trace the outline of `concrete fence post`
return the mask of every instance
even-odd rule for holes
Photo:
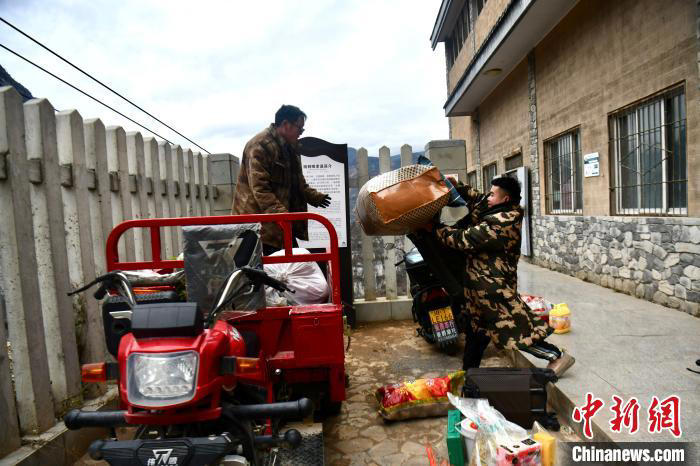
[[[389,300],[393,300],[397,298],[397,285],[396,268],[395,263],[397,262],[395,249],[393,248],[384,251],[384,266],[386,293],[386,298]],[[379,155],[380,173],[385,173],[391,171],[390,150],[388,147],[384,146],[379,149]],[[384,246],[388,244],[395,244],[397,238],[393,236],[382,236]]]
[[[437,166],[444,175],[456,175],[459,181],[466,183],[467,172],[466,165],[466,146],[464,140],[434,140],[429,142],[425,146],[425,153],[435,166]],[[467,214],[468,210],[466,207],[454,207],[442,209],[441,220],[449,225],[453,224]]]
[[[155,212],[155,206],[153,202],[153,189],[151,184],[152,180],[147,174],[147,164],[149,167],[148,171],[150,171],[150,166],[152,161],[150,152],[146,153],[146,145],[141,133],[136,133],[135,137],[136,141],[135,146],[137,158],[137,162],[138,196],[140,208],[140,218],[154,218]],[[151,250],[151,243],[150,230],[143,228],[141,234],[143,244],[144,254],[143,258],[150,261],[152,257]]]
[[[167,202],[163,203],[164,213],[164,217],[171,218],[177,217],[173,169],[174,165],[173,160],[172,148],[170,144],[165,142],[159,142],[158,151],[160,163],[161,175],[164,181],[163,186]],[[173,227],[167,227],[165,230],[166,253],[168,258],[175,257],[178,253],[177,235]]]
[[[50,428],[54,422],[54,413],[42,310],[39,281],[37,275],[37,260],[35,250],[29,175],[29,164],[24,140],[25,128],[22,102],[18,92],[11,87],[2,87],[0,92],[0,157],[4,158],[6,177],[0,180],[0,210],[3,214],[3,220],[0,224],[0,262],[3,271],[1,275],[10,346],[12,353],[15,392],[20,429],[23,434],[37,434]],[[0,410],[0,418],[4,419],[10,414]]]
[[[201,216],[201,206],[199,196],[200,187],[199,186],[198,163],[197,161],[199,154],[194,152],[190,151],[191,155],[190,160],[190,181],[191,189],[190,187],[191,197],[192,211],[192,215],[197,216]]]
[[[201,214],[199,199],[199,184],[197,170],[197,153],[190,151],[189,166],[190,194],[191,203],[192,209],[192,216],[200,216]]]
[[[164,197],[162,193],[162,186],[158,144],[155,138],[151,137],[146,137],[144,141],[145,174],[146,186],[146,190],[148,194],[147,202],[148,206],[148,218],[164,218],[163,209]],[[163,254],[166,249],[167,243],[164,236],[166,228],[160,228],[161,246],[161,258],[168,256]],[[150,232],[146,230],[149,235],[150,242]]]
[[[192,150],[188,149],[184,151],[183,150],[185,174],[185,187],[187,210],[183,217],[191,217],[196,215],[194,210],[196,202],[195,201],[195,189],[193,166],[193,155]]]
[[[213,192],[209,176],[210,166],[210,157],[207,155],[202,155],[202,182],[205,187],[205,194],[203,202],[203,208],[206,216],[214,215],[212,213],[212,198]]]
[[[198,215],[203,216],[208,215],[206,209],[206,192],[207,182],[203,172],[204,168],[203,158],[202,154],[198,152],[195,155],[196,181],[197,185],[198,203]]]
[[[89,119],[84,122],[86,161],[87,170],[94,170],[96,189],[91,191],[90,202],[91,221],[96,269],[96,274],[103,274],[106,270],[105,246],[107,237],[112,228],[112,193],[110,189],[110,177],[106,146],[106,134],[104,124],[98,119]]]
[[[212,158],[215,155],[210,153],[205,161],[205,169],[207,173],[207,177],[206,178],[207,182],[207,186],[209,186],[209,199],[207,199],[209,206],[209,215],[217,215],[214,206],[214,184],[212,181],[212,173],[211,173],[213,165],[212,162]]]
[[[412,146],[405,144],[401,146],[401,166],[408,166],[413,164],[413,155]],[[415,246],[413,244],[405,235],[403,238],[403,251],[407,252]],[[410,282],[407,271],[405,269],[405,263],[403,269],[403,274],[405,275],[406,291],[406,296],[410,296]]]
[[[376,300],[377,296],[376,287],[376,280],[374,264],[374,253],[372,239],[362,232],[362,254],[364,282],[364,297],[365,301],[371,301]],[[358,187],[361,188],[369,179],[368,154],[366,148],[361,148],[357,150],[357,167]]]
[[[138,201],[132,191],[135,186],[133,183],[132,170],[134,171],[133,175],[136,175],[135,168],[130,168],[130,155],[127,146],[127,139],[125,130],[119,126],[116,132],[118,167],[119,191],[123,214],[122,221],[134,219],[138,211],[136,210]],[[130,262],[136,260],[137,244],[142,248],[141,240],[137,241],[136,239],[138,231],[132,229],[124,233],[125,238],[126,258]]]
[[[185,168],[184,155],[181,146],[177,145],[173,148],[172,154],[174,159],[174,176],[176,180],[176,195],[178,198],[177,203],[177,217],[183,217],[187,216],[187,203],[185,177]],[[183,242],[182,232],[181,228],[177,228],[178,245],[177,254],[181,251]]]
[[[30,188],[40,289],[39,294],[43,311],[47,351],[55,409],[60,412],[81,397],[80,368],[75,335],[75,315],[81,311],[66,293],[72,289],[67,254],[61,175],[58,156],[55,111],[47,99],[34,99],[25,103],[25,137],[28,162],[42,166],[43,175],[32,179]]]
[[[129,200],[126,196],[128,193],[128,177],[126,171],[126,147],[125,134],[124,130],[120,127],[111,126],[106,128],[106,149],[109,179],[108,184],[110,193],[112,212],[112,225],[104,233],[108,236],[112,228],[126,219],[131,218],[131,203],[128,201],[128,211],[124,210],[126,204],[123,199]],[[118,251],[120,260],[133,260],[134,241],[132,232],[127,232],[120,240],[118,246]],[[120,164],[124,158],[124,165]]]
[[[8,338],[6,330],[6,326],[4,302],[0,298],[0,458],[1,458],[21,446],[21,440],[19,430],[15,397],[12,381],[12,373],[10,367],[10,359],[8,353],[8,349],[5,343]],[[0,198],[5,194],[2,187],[3,181],[0,181]],[[5,205],[0,199],[0,205]]]
[[[211,203],[212,208],[211,215],[230,215],[233,202],[239,169],[239,161],[237,157],[227,153],[213,154],[208,156],[209,164],[208,172]]]
[[[143,218],[145,199],[145,191],[143,185],[143,175],[145,168],[143,164],[144,154],[143,138],[139,132],[128,132],[126,136],[128,184],[128,190],[126,194],[131,206],[131,216],[126,219],[139,219]],[[141,261],[146,258],[146,251],[150,251],[150,247],[147,247],[146,239],[150,243],[150,238],[146,229],[133,229],[135,254],[134,256],[136,260]]]
[[[99,247],[99,243],[93,244],[93,239],[90,209],[90,192],[91,174],[86,167],[85,143],[83,122],[79,113],[74,110],[57,113],[56,121],[57,127],[58,157],[62,167],[72,167],[72,186],[62,188],[62,196],[64,205],[66,240],[71,287],[75,289],[91,281],[96,277],[94,247]],[[80,326],[78,337],[85,349],[79,356],[84,363],[104,361],[105,351],[102,317],[99,304],[91,292],[73,296],[73,306],[80,311],[79,317],[83,317],[84,325]],[[105,390],[105,384],[89,384],[88,393],[93,397],[103,394]]]

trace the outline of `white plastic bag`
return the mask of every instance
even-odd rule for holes
[[[319,304],[327,301],[329,294],[329,286],[319,266],[314,262],[293,262],[277,264],[264,264],[264,271],[272,277],[285,283],[294,293],[285,292],[284,296],[287,300],[289,305]],[[267,292],[268,305],[280,305],[279,295]],[[293,255],[310,254],[308,250],[301,248],[293,248]],[[274,252],[272,256],[284,255],[284,250]]]
[[[503,452],[505,446],[516,446],[525,450],[529,448],[534,452],[526,456],[526,460],[522,464],[533,465],[541,465],[541,459],[539,446],[536,442],[529,440],[527,431],[521,427],[509,421],[497,410],[491,406],[486,399],[473,399],[454,396],[448,393],[448,399],[466,418],[472,420],[478,427],[473,450],[470,455],[469,464],[473,466],[501,466],[505,464]],[[530,447],[527,443],[531,443],[535,446]],[[523,441],[528,442],[520,446]]]

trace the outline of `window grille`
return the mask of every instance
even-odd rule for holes
[[[496,177],[497,171],[497,166],[496,162],[491,164],[483,167],[482,172],[483,170],[483,191],[485,192],[489,191],[491,185],[491,181]]]
[[[469,7],[469,3],[468,1],[463,4],[461,15],[462,17],[463,31],[463,35],[465,41],[467,39],[471,31],[471,17]]]
[[[687,166],[685,94],[683,88],[678,88],[611,115],[609,122],[611,152],[613,157],[612,190],[615,210],[618,215],[687,215]]]
[[[477,174],[476,170],[475,170],[468,173],[467,176],[466,184],[470,186],[475,189],[477,188]]]
[[[471,18],[469,8],[469,3],[468,1],[464,3],[450,36],[445,42],[445,49],[448,69],[453,66],[460,52],[463,45],[466,41],[471,31]]]
[[[580,145],[580,133],[577,129],[545,142],[545,155],[546,185],[545,200],[548,214],[581,214],[583,201],[582,196],[582,165]]]
[[[447,68],[450,69],[453,65],[452,49],[451,42],[451,38],[448,38],[444,43],[445,51],[445,55],[447,64]]]

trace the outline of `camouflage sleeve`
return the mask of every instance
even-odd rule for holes
[[[501,226],[497,224],[495,225],[490,225],[484,222],[477,225],[463,229],[461,229],[445,226],[435,229],[435,235],[441,243],[449,247],[466,252],[478,252],[486,250],[494,250],[503,246],[499,238]]]
[[[271,177],[269,169],[264,163],[266,159],[266,152],[262,146],[258,145],[251,148],[249,155],[246,159],[247,166],[248,182],[254,197],[263,212],[260,213],[285,213],[287,210],[277,197],[272,189],[271,182]]]
[[[480,194],[477,190],[468,185],[463,184],[459,182],[455,187],[459,194],[468,202],[472,201],[477,199]]]
[[[460,183],[456,188],[461,197],[466,201],[470,211],[472,211],[486,200],[486,195],[481,193],[469,185],[465,185]]]
[[[302,173],[301,177],[301,181],[302,191],[306,202],[316,208],[325,196],[325,194],[320,192],[309,186]]]

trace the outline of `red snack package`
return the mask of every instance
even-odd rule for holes
[[[379,405],[379,414],[387,420],[398,420],[423,417],[446,415],[451,406],[447,397],[448,392],[457,395],[464,378],[464,371],[458,371],[443,377],[422,379],[384,386],[377,389],[375,395]]]

